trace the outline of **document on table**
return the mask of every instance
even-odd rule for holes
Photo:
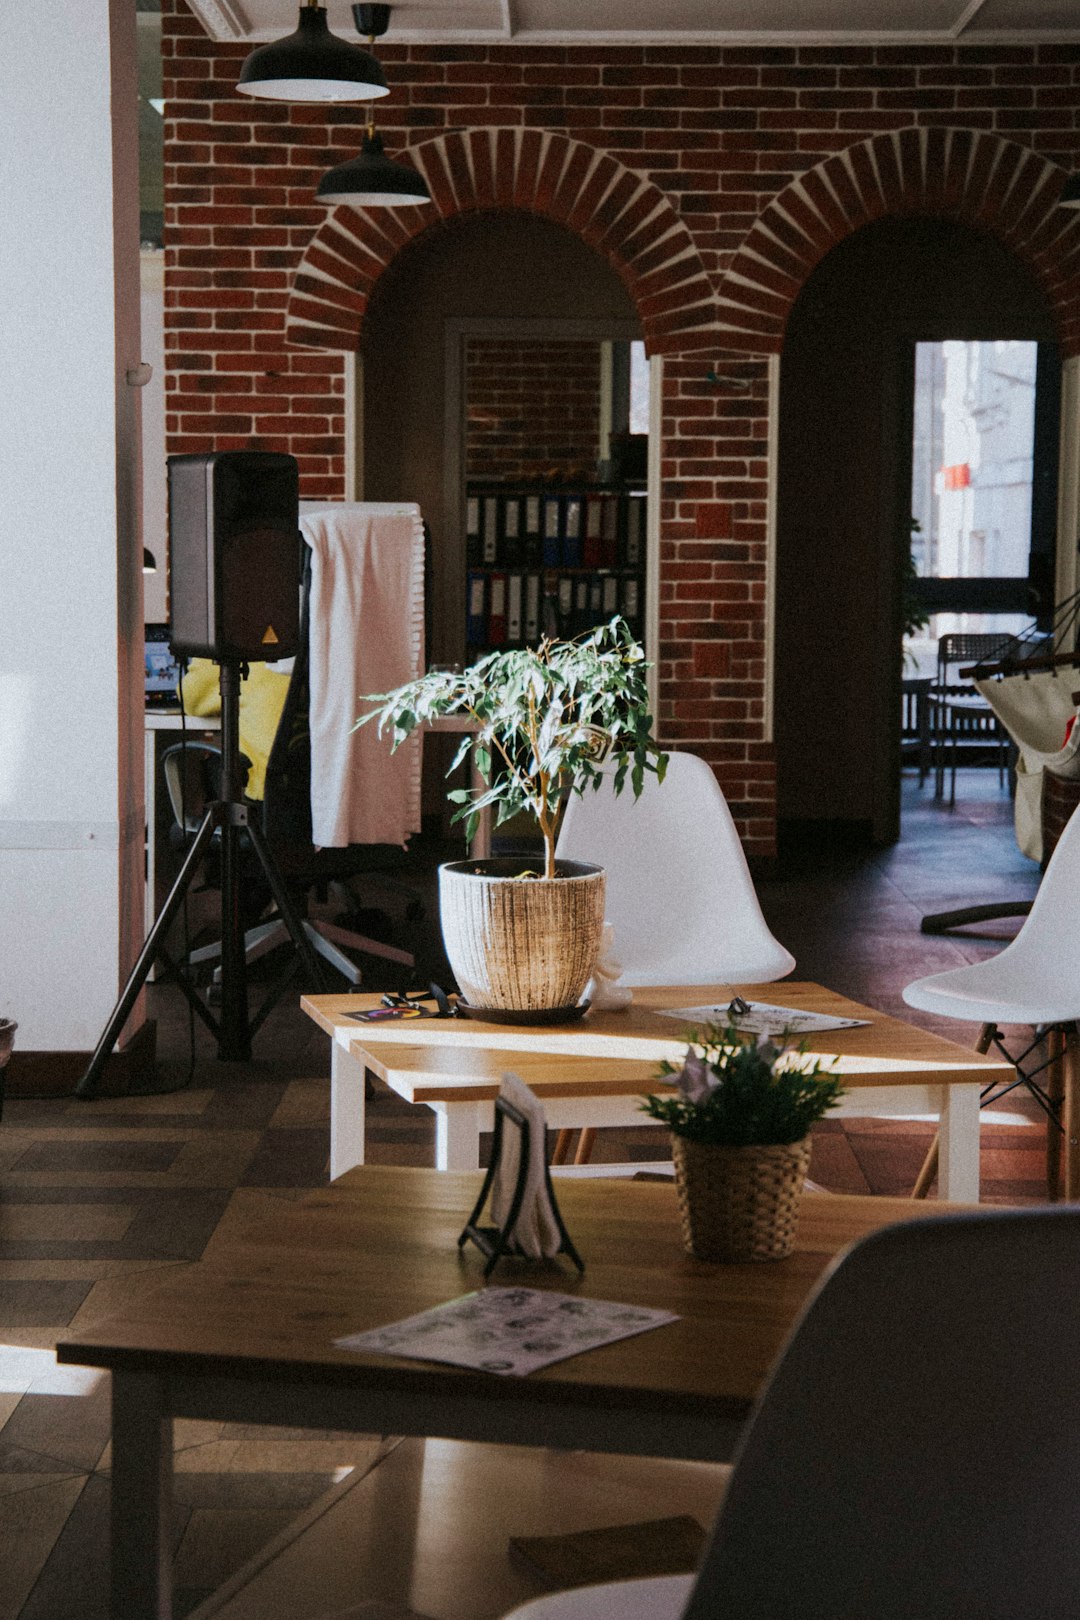
[[[800,1035],[865,1026],[869,1020],[838,1017],[775,1004],[752,1002],[746,1012],[733,1012],[730,1005],[703,1005],[672,1009],[657,1009],[657,1015],[699,1025],[708,1023],[734,1027],[738,1031],[754,1034],[786,1034]]]
[[[497,1285],[455,1299],[427,1311],[374,1330],[340,1338],[334,1342],[346,1350],[381,1353],[398,1357],[448,1363],[477,1370],[520,1376],[594,1348],[676,1321],[677,1315],[662,1310],[583,1298],[550,1291]]]

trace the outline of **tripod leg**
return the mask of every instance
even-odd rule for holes
[[[248,823],[248,831],[271,890],[272,895],[300,958],[304,972],[310,983],[319,991],[325,991],[326,985],[322,970],[298,913],[288,893],[262,830],[253,819]]]
[[[158,952],[160,944],[171,926],[218,822],[217,805],[210,805],[174,884],[144,944],[119,1000],[85,1072],[75,1088],[75,1094],[82,1098],[93,1097],[108,1057],[132,1010]]]
[[[230,803],[225,806],[221,850],[221,1002],[219,1019],[218,1058],[223,1061],[248,1061],[251,1055],[251,1038],[248,1009],[245,942],[240,903],[240,821],[247,813]]]

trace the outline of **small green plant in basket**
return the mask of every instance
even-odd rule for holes
[[[770,1039],[757,1044],[741,1039],[735,1026],[709,1025],[691,1034],[687,1055],[680,1070],[666,1060],[661,1066],[662,1076],[675,1079],[676,1095],[650,1095],[641,1102],[644,1112],[668,1125],[673,1133],[688,1140],[735,1147],[801,1142],[813,1124],[838,1102],[843,1089],[839,1079],[826,1073],[821,1060],[780,1064],[792,1049],[786,1044],[775,1046]]]
[[[692,1033],[682,1068],[663,1062],[660,1075],[675,1082],[675,1093],[647,1096],[641,1103],[643,1111],[670,1127],[685,1248],[697,1258],[716,1261],[783,1259],[794,1247],[799,1205],[810,1153],[809,1130],[841,1098],[842,1083],[819,1058],[807,1061],[804,1046],[744,1041],[734,1026],[709,1025]]]

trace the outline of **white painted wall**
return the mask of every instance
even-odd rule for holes
[[[126,385],[125,371],[140,361],[135,0],[55,0],[28,19],[24,7],[0,6],[0,101],[5,113],[0,163],[6,220],[0,266],[0,569],[0,1013],[18,1019],[20,1049],[81,1049],[96,1044],[140,937],[143,866],[141,667],[142,581],[139,527],[139,390]]]

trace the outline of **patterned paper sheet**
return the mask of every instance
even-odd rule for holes
[[[678,1316],[666,1311],[519,1287],[495,1286],[470,1293],[427,1311],[374,1330],[335,1340],[341,1348],[451,1364],[473,1369],[520,1376],[584,1352],[675,1321]]]
[[[729,1005],[703,1005],[672,1009],[658,1010],[657,1015],[699,1025],[708,1023],[734,1026],[737,1030],[753,1034],[788,1034],[799,1035],[866,1026],[870,1021],[832,1016],[774,1004],[754,1002],[747,1004],[748,1012],[734,1012]]]

